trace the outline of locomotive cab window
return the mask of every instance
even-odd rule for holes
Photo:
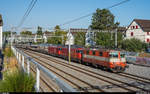
[[[111,52],[113,53],[109,53],[109,57],[119,58],[118,57],[118,53],[116,52]]]

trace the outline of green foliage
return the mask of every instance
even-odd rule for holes
[[[102,9],[102,10],[98,8],[96,11],[97,12],[93,14],[92,19],[92,24],[89,26],[93,29],[104,30],[112,30],[112,29],[117,27],[119,24],[119,22],[115,23],[114,22],[114,18],[115,18],[113,14],[108,10],[106,9]]]
[[[75,45],[80,45],[84,46],[85,44],[85,32],[77,32],[74,37]]]
[[[59,25],[56,25],[55,28],[55,30],[60,30],[60,29]]]
[[[100,45],[105,47],[108,48],[114,48],[115,44],[115,33],[111,32],[97,32],[96,35],[96,40],[95,38],[96,44],[96,45]],[[119,49],[121,46],[122,37],[122,33],[118,32],[117,33],[117,41]]]
[[[48,38],[48,43],[50,43],[50,44],[64,44],[66,40],[66,34],[68,33],[63,31],[64,31],[58,30],[54,32],[54,34],[53,34],[54,36]],[[60,37],[60,36],[64,36],[62,41],[62,37]],[[59,36],[59,37],[58,36]]]
[[[11,31],[5,31],[4,33],[3,31],[3,36],[7,37],[11,36]],[[16,32],[12,32],[12,34],[16,34]]]
[[[11,74],[8,74],[6,75],[4,80],[0,81],[0,92],[31,92],[35,91],[34,88],[35,81],[32,75],[27,75],[29,74],[19,71],[15,72]]]
[[[124,49],[128,51],[141,52],[143,49],[143,51],[147,48],[147,44],[138,39],[133,38],[131,39],[127,39],[122,41],[122,49]]]
[[[10,47],[9,47],[5,49],[4,52],[4,56],[9,57],[10,57],[14,56],[13,52]]]
[[[37,35],[42,35],[43,34],[42,31],[42,27],[38,26]]]
[[[30,31],[23,31],[19,33],[22,35],[32,35],[32,32]]]

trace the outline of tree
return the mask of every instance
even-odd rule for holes
[[[59,25],[56,25],[55,28],[56,32],[58,30],[60,30],[60,29]]]
[[[22,35],[32,35],[32,32],[30,31],[23,31],[19,33]]]
[[[11,36],[11,31],[5,31],[4,33],[3,31],[3,36],[7,37]]]
[[[75,39],[74,38],[75,44],[75,45],[79,45],[84,46],[85,44],[85,32],[77,32],[74,37]]]
[[[119,22],[114,23],[114,18],[115,18],[113,14],[108,10],[106,9],[102,9],[102,10],[98,8],[96,11],[97,12],[93,14],[92,19],[92,24],[89,26],[93,29],[104,30],[111,30],[115,28],[119,25]]]
[[[11,36],[11,31],[5,31],[4,33],[3,31],[3,36],[7,37]],[[16,34],[16,32],[12,32],[12,34]]]
[[[48,43],[54,44],[65,44],[66,38],[67,40],[66,35],[68,33],[60,30],[56,30],[58,31],[53,34],[54,36],[48,38]],[[63,41],[62,39],[63,37]],[[61,36],[62,36],[62,37],[61,38]],[[63,42],[64,43],[62,43],[62,42]]]
[[[96,37],[95,42],[96,40],[96,45],[100,45],[105,47],[108,48],[114,48],[115,44],[115,34],[111,32],[96,32]],[[123,39],[122,35],[124,35],[120,32],[117,32],[117,43],[119,48],[121,48],[121,43]]]
[[[38,26],[37,35],[42,35],[43,34],[42,31],[42,27]]]

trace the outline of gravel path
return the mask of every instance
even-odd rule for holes
[[[128,73],[133,74],[144,77],[149,78],[150,78],[150,67],[139,66],[131,64],[127,64],[129,65],[129,68],[124,72]]]

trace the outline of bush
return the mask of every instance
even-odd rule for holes
[[[7,75],[9,74],[6,75],[4,80],[0,81],[0,92],[31,92],[35,91],[34,88],[35,81],[32,75],[27,75],[29,74],[20,71],[16,71],[18,72],[15,72],[11,74]]]
[[[124,49],[128,51],[132,51],[137,52],[145,51],[146,47],[147,49],[147,44],[138,39],[133,38],[131,39],[127,39],[122,41],[122,49]]]

